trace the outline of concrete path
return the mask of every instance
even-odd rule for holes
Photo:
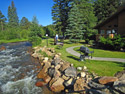
[[[110,58],[96,57],[92,57],[92,59],[90,58],[92,60],[97,60],[106,61],[110,61],[121,62],[125,62],[125,59],[117,58]],[[66,48],[66,51],[71,54],[75,56],[80,57],[80,53],[77,52],[73,50],[73,49],[77,47],[82,47],[80,46],[74,46],[72,47]]]

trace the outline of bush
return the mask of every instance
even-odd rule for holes
[[[125,49],[125,38],[123,38],[119,35],[115,35],[115,36],[112,40],[110,37],[108,38],[101,37],[99,42],[99,46],[104,49],[111,50],[120,50],[121,48]]]
[[[36,36],[33,36],[29,38],[29,40],[32,44],[34,46],[39,45],[41,43],[42,39],[41,38]]]

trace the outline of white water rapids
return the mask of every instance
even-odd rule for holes
[[[0,51],[0,94],[43,94],[42,89],[43,88],[37,87],[35,85],[36,79],[34,75],[35,73],[35,67],[36,67],[34,62],[36,61],[34,60],[32,60],[32,58],[28,52],[27,52],[28,50],[31,46],[29,42],[21,42],[19,43],[12,43],[0,45],[0,47],[3,46],[7,49],[6,50]]]

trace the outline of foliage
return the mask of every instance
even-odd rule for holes
[[[33,45],[35,46],[40,44],[42,39],[42,34],[40,30],[40,26],[37,25],[39,24],[35,24],[35,23],[31,25],[30,29],[31,31],[29,35],[29,41],[32,42]]]
[[[74,0],[53,0],[54,2],[54,4],[52,8],[52,15],[53,17],[52,18],[54,22],[55,25],[56,23],[56,31],[60,31],[63,32],[63,37],[64,35],[64,34],[66,31],[68,17],[68,13],[70,10],[70,3]]]
[[[30,23],[26,17],[23,17],[21,20],[20,25],[22,29],[27,29],[27,31],[30,26]]]
[[[2,32],[0,32],[0,40],[5,40],[18,39],[28,39],[29,31],[27,30],[22,30],[19,28],[11,28],[7,29]]]
[[[31,36],[33,37],[29,37],[29,41],[33,44],[33,46],[39,45],[40,44],[42,39],[40,37],[36,36]]]
[[[81,16],[82,16],[80,12],[79,11],[78,7],[74,4],[72,4],[72,7],[68,15],[68,23],[65,35],[69,37],[70,41],[74,42],[78,42],[75,40],[78,40],[82,39],[83,35],[83,30],[82,25],[81,21],[82,22]]]
[[[97,18],[95,17],[93,4],[94,0],[77,0],[75,1],[78,7],[80,12],[82,15],[81,20],[82,18],[81,24],[82,22],[83,31],[83,35],[84,41],[85,39],[88,44],[89,39],[91,36],[96,34],[96,32],[93,28],[96,24]]]
[[[16,8],[13,1],[11,2],[11,6],[8,7],[8,16],[9,24],[11,27],[15,27],[18,26],[19,20],[17,15]]]
[[[4,15],[3,15],[1,11],[0,12],[0,31],[3,31],[4,29],[6,19]]]
[[[119,49],[124,48],[125,50],[125,38],[123,38],[119,35],[115,35],[114,39],[112,39],[109,37],[107,38],[101,37],[99,43],[101,47],[105,49],[116,50],[121,50]]]
[[[95,14],[96,15],[98,19],[98,23],[99,23],[111,16],[114,12],[115,13],[118,7],[119,2],[118,4],[119,0],[95,0],[94,6],[95,10],[94,8]]]
[[[51,37],[55,36],[57,31],[56,32],[55,25],[49,25],[44,27],[45,33],[45,34],[49,34],[47,35]]]
[[[35,24],[39,24],[38,20],[36,16],[33,16],[32,23]]]

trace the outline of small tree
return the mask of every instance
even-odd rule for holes
[[[38,26],[39,22],[36,16],[33,16],[32,22],[33,24],[37,24]]]
[[[23,17],[21,20],[20,25],[22,29],[28,29],[30,27],[30,23],[26,17]]]
[[[0,12],[0,27],[1,29],[0,30],[3,31],[4,29],[4,27],[6,19],[4,15],[3,15],[1,11]]]

